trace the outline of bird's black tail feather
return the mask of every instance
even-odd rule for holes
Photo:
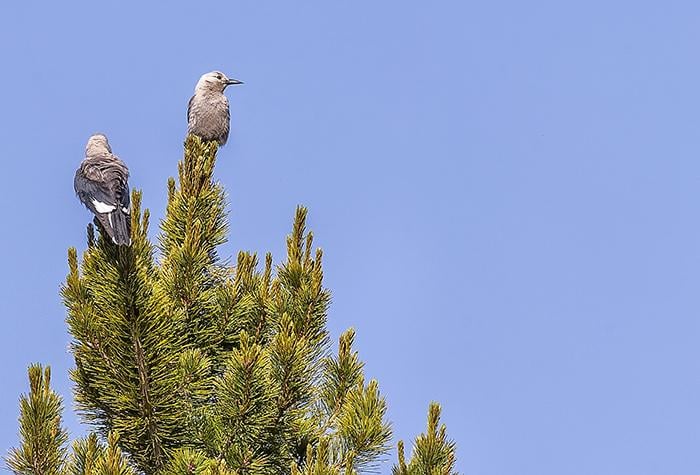
[[[96,213],[96,219],[100,226],[116,245],[131,245],[130,228],[131,221],[129,214],[125,213],[122,210],[118,209],[108,213]]]
[[[113,241],[119,245],[131,245],[131,240],[130,226],[131,222],[130,215],[124,212],[120,208],[111,213],[114,232]]]

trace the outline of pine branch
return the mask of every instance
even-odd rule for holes
[[[20,397],[20,446],[11,450],[6,460],[8,469],[16,474],[29,475],[62,475],[66,461],[66,449],[65,445],[68,439],[68,434],[62,426],[62,398],[50,388],[51,371],[49,367],[42,369],[41,365],[35,364],[29,367],[28,372],[30,387],[29,394]]]
[[[73,448],[67,471],[67,475],[98,475],[98,469],[99,461],[105,450],[104,446],[100,443],[96,435],[92,433],[86,437],[76,440],[73,444]]]
[[[362,381],[353,389],[348,392],[347,400],[343,406],[338,421],[338,432],[343,463],[350,462],[354,468],[360,470],[371,471],[375,470],[380,457],[388,453],[392,433],[390,425],[385,419],[386,411],[386,403],[384,398],[379,394],[378,383],[372,379],[366,387]]]
[[[75,441],[73,445],[73,453],[65,475],[136,475],[136,471],[132,468],[119,447],[119,438],[114,432],[108,435],[106,446],[100,442],[95,434],[91,433],[87,437]]]
[[[71,346],[76,362],[72,377],[76,384],[76,403],[84,418],[95,425],[104,436],[114,430],[121,435],[119,443],[144,473],[152,473],[164,464],[170,450],[179,445],[183,433],[184,405],[172,397],[178,387],[176,371],[182,339],[176,331],[175,323],[164,310],[161,297],[155,290],[158,274],[153,259],[153,249],[147,239],[148,211],[141,217],[141,194],[135,191],[132,197],[132,246],[115,246],[103,235],[83,254],[82,273],[78,271],[77,253],[72,249],[69,253],[69,274],[62,292],[68,311],[67,324],[74,339]]]
[[[299,206],[296,211],[292,234],[287,239],[287,261],[278,268],[277,277],[272,284],[273,290],[270,307],[275,319],[279,322],[285,314],[291,319],[296,335],[306,338],[313,352],[313,359],[319,362],[328,350],[328,336],[326,326],[328,308],[330,304],[330,292],[323,287],[322,252],[319,248],[312,256],[313,237],[312,233],[306,233],[307,208]]]
[[[225,196],[221,186],[212,179],[216,160],[217,146],[216,142],[202,142],[197,136],[191,135],[186,138],[184,159],[178,164],[179,176],[179,187],[172,178],[168,183],[169,197],[165,218],[161,223],[160,245],[162,260],[159,288],[170,313],[179,320],[181,332],[186,336],[186,342],[204,351],[206,355],[218,359],[221,352],[221,345],[225,338],[218,326],[222,314],[217,304],[218,288],[225,278],[226,270],[219,262],[217,247],[225,242],[228,226],[225,211]]]
[[[107,446],[102,452],[96,463],[96,474],[103,475],[137,475],[135,471],[130,467],[119,446],[119,436],[113,432],[108,435]]]
[[[426,474],[449,475],[456,475],[455,467],[456,457],[456,447],[455,442],[447,438],[445,425],[440,423],[440,417],[441,409],[438,403],[434,402],[430,404],[428,415],[428,426],[426,432],[416,437],[411,458],[408,465],[405,460],[403,440],[398,443],[398,464],[393,467],[393,475],[421,475]]]
[[[349,329],[339,337],[338,357],[330,356],[324,360],[323,369],[324,377],[320,386],[320,401],[328,421],[328,426],[335,425],[335,420],[343,406],[350,390],[358,385],[363,379],[363,369],[364,365],[360,360],[357,352],[352,350],[355,334],[354,329]]]

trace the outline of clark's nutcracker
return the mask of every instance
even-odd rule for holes
[[[223,93],[226,87],[230,85],[243,84],[238,80],[229,78],[224,74],[218,71],[212,71],[201,76],[195,88],[194,94],[189,101],[187,114],[188,122],[188,134],[195,134],[205,141],[217,141],[220,145],[224,145],[228,139],[230,116],[228,99]]]
[[[102,134],[94,134],[89,139],[86,146],[85,158],[76,172],[74,180],[74,189],[81,202],[91,211],[95,214],[97,220],[114,242],[119,245],[130,245],[130,201],[128,180],[129,174],[127,166],[117,157],[113,154],[106,136]]]

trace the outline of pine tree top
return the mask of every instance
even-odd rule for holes
[[[37,366],[30,367],[30,393],[21,400],[20,447],[9,454],[8,467],[18,474],[213,474],[356,473],[376,470],[389,451],[393,431],[386,417],[387,406],[377,381],[365,379],[363,364],[353,346],[355,331],[350,329],[339,338],[337,350],[331,350],[326,325],[331,293],[323,286],[322,251],[313,247],[313,234],[306,229],[307,209],[296,209],[285,257],[277,266],[269,253],[260,267],[257,255],[241,251],[232,267],[218,256],[218,246],[225,242],[229,228],[223,187],[213,179],[218,145],[189,135],[176,180],[168,181],[168,203],[157,245],[148,240],[149,212],[141,209],[141,192],[132,192],[132,246],[117,246],[89,226],[87,248],[79,259],[75,248],[68,252],[69,273],[62,290],[75,365],[71,373],[78,412],[95,432],[73,444],[70,454],[66,448],[67,436],[60,423],[61,399],[49,389],[50,373]],[[444,426],[439,427],[439,405],[430,407],[428,431],[417,439],[411,461],[405,464],[402,445],[397,473],[454,473],[454,444],[446,439]]]

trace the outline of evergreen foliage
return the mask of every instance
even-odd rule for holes
[[[94,433],[90,434],[85,438],[75,441],[73,445],[73,452],[70,459],[65,473],[68,475],[136,475],[136,473],[125,458],[119,446],[119,438],[116,433],[112,432],[107,436],[107,445],[105,446],[99,442],[97,437]]]
[[[8,468],[16,474],[53,475],[60,474],[64,468],[66,452],[65,446],[69,434],[61,427],[62,409],[62,398],[50,389],[50,368],[43,368],[37,364],[29,366],[28,373],[30,386],[29,393],[20,397],[20,447],[11,450],[6,460]]]
[[[149,212],[141,210],[141,192],[132,192],[132,246],[119,246],[89,225],[87,248],[79,261],[75,248],[68,251],[69,272],[62,290],[75,365],[72,372],[77,410],[95,431],[74,443],[68,455],[66,431],[60,427],[61,400],[49,387],[49,371],[30,366],[30,393],[20,401],[20,447],[11,451],[6,463],[13,472],[23,474],[121,474],[206,475],[345,474],[374,471],[389,451],[392,432],[386,417],[386,403],[375,380],[365,381],[362,362],[353,347],[354,331],[350,329],[339,338],[337,351],[331,350],[326,325],[331,293],[323,286],[322,251],[313,247],[313,234],[306,230],[307,209],[297,208],[284,260],[274,267],[271,254],[267,254],[261,269],[256,255],[240,251],[234,267],[221,260],[216,249],[226,241],[228,228],[224,190],[213,178],[218,146],[190,135],[186,140],[184,157],[178,167],[178,180],[169,179],[167,213],[161,223],[158,248],[148,240]],[[439,406],[431,406],[428,432],[417,439],[411,463],[401,462],[395,473],[454,473],[454,444],[445,439],[444,426],[439,429]]]
[[[455,474],[454,467],[456,458],[455,453],[455,443],[447,438],[445,425],[440,423],[441,408],[438,403],[432,402],[429,407],[427,431],[416,438],[411,458],[408,465],[405,460],[404,447],[403,441],[399,441],[398,448],[398,464],[393,467],[393,475],[421,475],[425,474],[444,475],[450,475]]]

